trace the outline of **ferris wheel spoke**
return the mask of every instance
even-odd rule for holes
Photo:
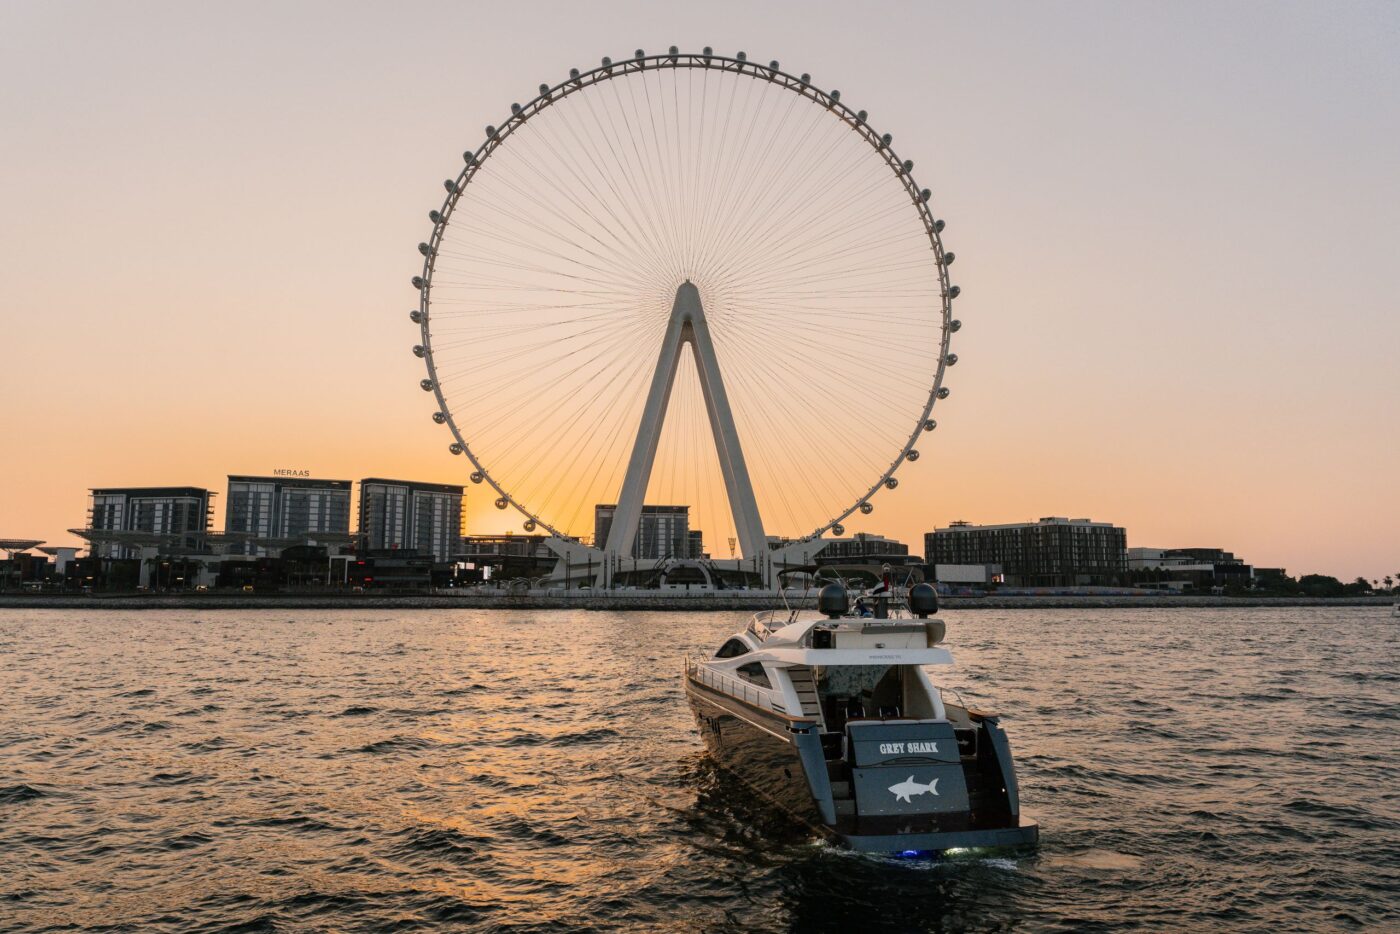
[[[578,534],[589,528],[594,503],[616,501],[681,282],[695,283],[765,528],[801,536],[831,527],[892,474],[920,429],[942,379],[950,307],[941,243],[904,167],[860,119],[823,93],[730,60],[663,56],[589,73],[556,88],[547,106],[522,109],[496,143],[471,156],[434,234],[422,291],[422,346],[445,419],[504,499],[555,532]],[[754,543],[753,529],[738,531],[696,361],[682,345],[656,446],[645,502],[686,505],[716,555],[726,537]],[[856,443],[813,447],[834,432]]]

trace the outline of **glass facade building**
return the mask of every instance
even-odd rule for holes
[[[172,537],[172,544],[191,549],[200,547],[199,534],[209,529],[212,495],[208,489],[191,487],[143,487],[139,488],[94,488],[90,490],[88,528],[94,531],[129,532],[142,532]],[[99,557],[111,559],[139,557],[140,549],[114,542],[101,542],[93,546],[93,553]]]
[[[318,533],[349,535],[351,481],[279,476],[267,477],[229,475],[226,505],[225,532],[250,534],[265,539],[303,540]],[[235,546],[241,553],[262,556],[273,554],[278,550],[250,543]]]
[[[359,534],[363,547],[372,550],[414,549],[421,555],[430,555],[437,561],[447,561],[460,550],[463,530],[462,509],[464,490],[462,486],[373,478],[360,480]]]
[[[685,558],[698,558],[703,547],[703,539],[698,531],[692,535],[689,525],[689,506],[667,505],[644,505],[630,556],[638,559]],[[595,506],[594,545],[599,548],[605,547],[616,510],[616,504],[600,504]]]

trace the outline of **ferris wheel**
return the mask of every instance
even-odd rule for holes
[[[875,494],[898,485],[897,470],[919,458],[918,440],[936,427],[932,409],[950,393],[944,384],[958,295],[929,194],[863,111],[772,62],[671,48],[665,53],[610,60],[538,89],[464,154],[424,242],[413,319],[422,332],[414,352],[428,367],[420,386],[437,400],[433,419],[451,432],[449,450],[470,463],[470,481],[488,488],[504,522],[574,540],[592,532],[595,504],[616,504],[627,536],[642,502],[684,504],[709,545],[738,540],[745,555],[765,547],[764,533],[804,540],[843,531],[849,516],[873,512]]]

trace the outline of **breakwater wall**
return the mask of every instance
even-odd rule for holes
[[[222,594],[214,593],[90,595],[0,594],[0,609],[67,609],[132,611],[165,610],[201,611],[283,609],[348,610],[380,609],[415,610],[485,609],[544,610],[576,609],[606,611],[753,611],[783,608],[783,601],[774,595],[755,592],[674,593],[620,592],[553,594],[464,593],[459,591],[427,594]],[[947,610],[1060,608],[1064,609],[1248,607],[1326,606],[1383,607],[1395,603],[1395,597],[1297,598],[1277,597],[1237,598],[1206,596],[1036,596],[941,597],[940,606]],[[815,594],[804,598],[789,597],[787,605],[794,608],[815,608]]]

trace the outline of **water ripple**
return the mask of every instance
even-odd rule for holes
[[[676,658],[720,643],[745,614],[392,612],[221,613],[200,617],[0,611],[0,928],[7,931],[672,930],[1391,930],[1400,928],[1400,713],[1397,630],[1379,610],[1311,608],[1304,610],[986,611],[944,614],[958,667],[942,676],[969,702],[1001,711],[1020,764],[1023,803],[1045,828],[1038,849],[914,861],[848,853],[785,821],[705,758],[678,686]]]

